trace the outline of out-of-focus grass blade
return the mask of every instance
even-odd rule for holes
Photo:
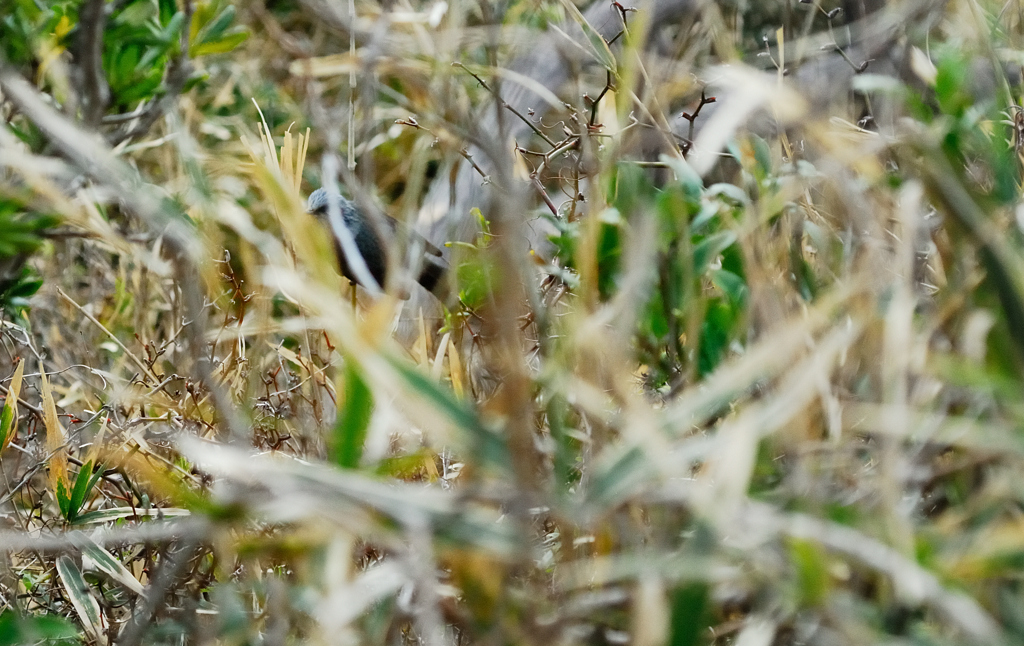
[[[461,358],[453,340],[449,337],[448,342],[449,370],[451,378],[452,388],[456,397],[462,400],[465,396],[464,378]]]
[[[16,434],[18,422],[17,402],[20,392],[23,377],[25,361],[20,360],[12,378],[0,417],[0,453],[9,446]]]
[[[473,411],[457,400],[450,392],[433,382],[414,368],[406,365],[402,361],[394,360],[391,364],[411,388],[423,397],[462,431],[468,434],[475,444],[474,454],[488,464],[495,466],[504,471],[510,469],[512,463],[507,446],[501,437],[486,427]]]
[[[922,176],[929,191],[953,218],[980,247],[980,257],[1003,308],[1006,317],[1009,334],[1014,344],[1019,365],[1024,365],[1024,262],[1011,244],[1012,237],[1004,235],[993,223],[991,218],[973,197],[942,151],[937,146],[921,143],[915,149],[927,163],[916,162],[917,170]]]
[[[62,555],[56,559],[56,568],[69,598],[78,615],[84,629],[97,644],[103,645],[107,643],[99,604],[91,592],[79,568],[70,556]]]
[[[27,616],[23,617],[12,611],[6,611],[0,614],[0,646],[19,646],[23,644],[44,644],[58,646],[81,644],[83,640],[83,636],[76,626],[70,620],[54,615]]]
[[[184,436],[179,441],[180,450],[200,468],[207,472],[241,484],[253,495],[243,502],[249,511],[264,515],[272,522],[292,521],[300,517],[315,517],[319,521],[334,522],[356,533],[362,532],[383,538],[394,536],[395,528],[425,520],[442,541],[449,541],[456,546],[472,545],[496,554],[511,553],[518,544],[512,524],[499,522],[499,515],[492,508],[468,506],[452,492],[391,481],[386,482],[351,471],[346,471],[282,456],[256,456],[249,452]]]
[[[88,569],[94,568],[104,573],[130,590],[141,595],[144,591],[144,586],[132,575],[130,571],[108,552],[90,538],[84,538],[78,542],[83,555],[83,565]]]
[[[702,273],[715,259],[720,254],[737,240],[736,234],[732,231],[723,231],[709,236],[694,247],[693,254],[693,263],[695,272]]]
[[[791,560],[796,569],[797,579],[797,593],[802,607],[811,607],[824,603],[828,595],[830,584],[827,555],[820,545],[812,541],[792,539],[789,542],[789,551]]]
[[[46,448],[50,455],[49,466],[49,484],[65,519],[69,513],[71,497],[69,485],[67,453],[65,446],[65,432],[58,418],[50,384],[45,371],[45,367],[40,361],[40,373],[43,415],[46,432]]]
[[[672,587],[693,583],[699,583],[713,586],[718,583],[735,579],[740,573],[740,569],[717,556],[699,550],[686,549],[676,552],[641,551],[612,554],[605,556],[582,558],[561,563],[553,578],[555,587],[561,594],[604,586],[611,586],[638,580],[655,572],[661,580]]]
[[[344,391],[344,400],[338,414],[333,433],[332,457],[334,462],[345,469],[358,467],[363,451],[363,446],[372,415],[374,400],[372,392],[363,379],[355,363],[347,360],[344,375],[345,380]]]
[[[594,468],[587,496],[588,501],[594,503],[598,509],[606,509],[616,501],[622,500],[644,483],[650,475],[651,467],[642,449],[636,445],[613,456],[605,455],[606,462],[602,461]]]
[[[590,51],[599,63],[615,75],[617,68],[617,63],[604,37],[591,26],[586,18],[570,0],[561,0],[561,4],[566,12],[581,28],[591,46]]]
[[[191,515],[190,510],[177,508],[154,508],[146,509],[126,507],[119,507],[90,512],[83,514],[76,519],[76,525],[95,524],[109,522],[125,518],[160,517],[178,517]]]

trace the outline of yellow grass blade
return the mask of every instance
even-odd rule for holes
[[[46,375],[45,368],[40,361],[40,373],[43,415],[46,432],[46,448],[49,455],[49,481],[52,494],[59,500],[61,494],[66,498],[70,496],[67,453],[65,446],[65,432],[59,421],[50,383]]]
[[[451,337],[448,338],[448,352],[451,381],[453,390],[457,397],[464,399],[466,394],[464,385],[465,381],[463,372],[462,363],[459,353]]]
[[[24,370],[24,361],[20,359],[11,381],[0,418],[0,453],[9,446],[16,434],[18,423],[18,412],[17,403],[20,393]]]

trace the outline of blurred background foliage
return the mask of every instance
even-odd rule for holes
[[[910,0],[557,2],[118,0],[0,0],[0,393],[0,644],[574,644],[650,646],[812,644],[1023,644],[1024,405],[1023,7],[1019,2]],[[358,290],[338,275],[329,235],[301,206],[312,189],[336,184],[368,214],[387,212],[445,248],[453,285],[439,299],[395,278],[381,296]],[[400,228],[390,242],[401,252],[409,241]]]

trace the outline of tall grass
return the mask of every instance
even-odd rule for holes
[[[557,3],[348,4],[309,2],[237,5],[251,36],[191,62],[206,73],[148,132],[109,148],[1,67],[7,123],[52,142],[44,152],[0,129],[2,190],[28,190],[37,210],[60,213],[65,227],[33,262],[44,284],[23,315],[3,321],[5,387],[20,404],[0,417],[0,553],[0,644],[63,640],[93,643],[596,644],[1017,643],[1024,640],[1020,590],[1024,316],[1017,69],[1024,58],[1016,4],[894,2],[862,18],[835,5],[659,2],[586,7]],[[380,297],[357,290],[338,275],[330,233],[304,212],[304,196],[320,186],[338,185],[372,218],[388,212],[446,247],[454,290],[444,301],[395,281]]]

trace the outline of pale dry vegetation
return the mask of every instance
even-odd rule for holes
[[[5,299],[0,370],[8,403],[0,420],[0,643],[473,645],[1023,643],[1024,468],[1024,203],[1020,200],[1024,7],[1014,2],[714,2],[651,0],[634,6],[561,2],[255,2],[140,0],[0,4],[0,283]],[[353,290],[338,274],[329,235],[304,209],[304,197],[319,186],[339,186],[368,213],[389,213],[445,247],[455,290],[443,302],[395,278],[382,295]]]

